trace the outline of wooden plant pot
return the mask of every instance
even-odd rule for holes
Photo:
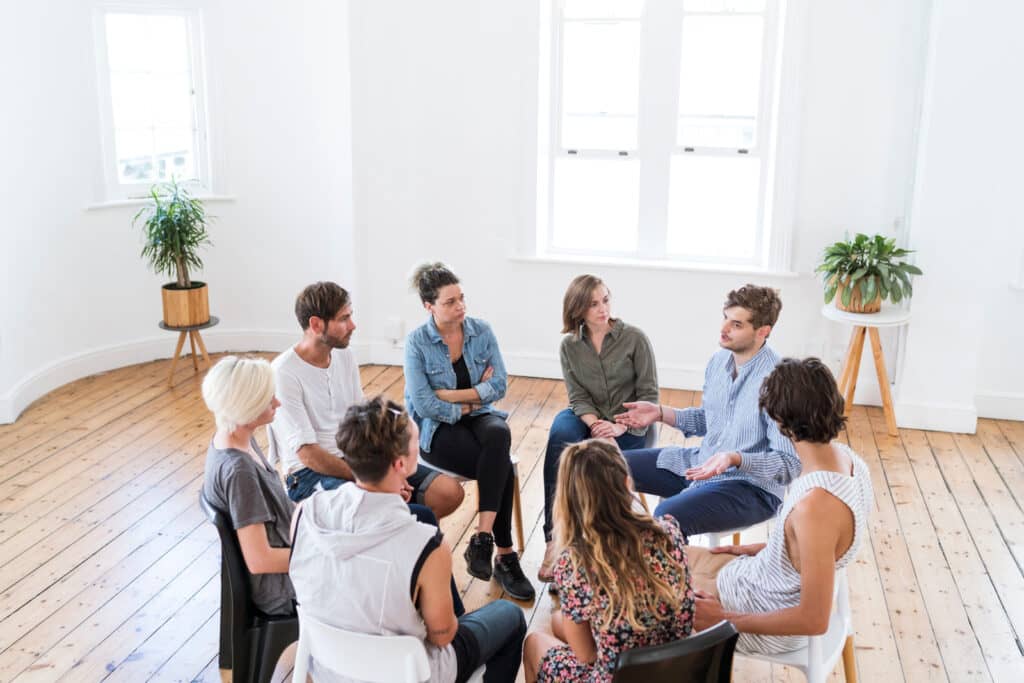
[[[186,327],[206,324],[210,318],[208,300],[208,289],[205,283],[193,280],[192,288],[186,289],[178,289],[176,283],[168,283],[162,287],[163,316],[164,322],[168,327]]]
[[[876,279],[876,294],[874,300],[868,305],[863,304],[859,285],[852,288],[849,307],[843,304],[843,293],[850,278],[838,282],[837,290],[835,296],[835,304],[837,309],[844,311],[855,313],[874,313],[879,312],[881,308],[882,298],[879,291],[879,284],[877,276]]]

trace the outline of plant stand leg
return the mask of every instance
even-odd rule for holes
[[[876,371],[889,436],[898,436],[899,434],[895,419],[892,397],[878,330],[877,328],[870,328],[869,332]]]
[[[846,358],[843,364],[838,382],[838,387],[840,395],[845,395],[846,386],[849,380],[851,368],[851,364],[849,360],[851,352],[855,345],[859,332],[858,328],[854,327],[847,347]]]
[[[210,362],[211,362],[206,348],[203,340],[199,331],[200,330],[195,330],[193,333],[198,344],[203,357],[209,368]]]
[[[177,362],[181,352],[187,333],[186,331],[180,331],[178,340],[172,360],[168,380],[168,386],[173,386],[173,379]]]
[[[867,329],[861,326],[855,326],[854,331],[854,336],[851,340],[851,347],[848,353],[846,361],[848,369],[845,373],[847,377],[844,414],[848,416],[851,412],[859,371],[864,343]]]
[[[189,339],[191,350],[191,358],[195,373],[198,372],[198,366],[195,337],[194,337],[195,331],[189,331]]]

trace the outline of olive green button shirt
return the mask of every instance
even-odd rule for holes
[[[659,402],[659,390],[653,350],[651,343],[642,331],[616,319],[603,342],[600,354],[596,352],[584,325],[580,335],[570,333],[564,336],[560,348],[560,359],[571,407],[575,415],[593,414],[604,420],[613,421],[614,415],[624,412],[623,402],[639,401]],[[646,434],[646,428],[629,430],[632,434],[641,435]]]

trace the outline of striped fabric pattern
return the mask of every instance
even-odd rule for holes
[[[745,613],[763,613],[797,606],[800,602],[801,588],[800,574],[792,565],[787,551],[784,528],[787,517],[798,502],[813,488],[823,488],[838,498],[850,509],[854,519],[854,538],[849,548],[835,564],[837,570],[847,566],[856,555],[867,533],[868,518],[874,500],[869,470],[861,458],[843,444],[833,443],[834,447],[847,454],[853,463],[853,477],[834,472],[818,471],[799,477],[791,484],[780,514],[769,535],[766,547],[755,556],[741,556],[725,565],[716,578],[721,603],[726,610]],[[776,653],[796,650],[806,645],[806,636],[777,636],[741,634],[736,648],[746,652]]]
[[[699,486],[711,481],[742,478],[782,500],[785,494],[785,486],[800,474],[800,462],[790,441],[779,432],[775,423],[757,406],[761,385],[780,360],[779,355],[766,344],[748,361],[736,369],[732,352],[723,348],[711,358],[705,373],[702,406],[675,410],[675,426],[687,436],[704,436],[700,447],[666,447],[659,453],[657,466],[683,477],[688,468],[698,466],[719,452],[740,452],[742,464],[708,480],[692,482],[691,487]]]

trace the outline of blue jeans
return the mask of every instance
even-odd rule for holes
[[[453,641],[457,664],[457,683],[463,683],[479,667],[485,665],[484,683],[513,683],[516,679],[521,660],[523,643],[527,628],[522,608],[506,600],[497,600],[459,618],[458,630]]]
[[[637,491],[659,496],[663,499],[654,511],[655,515],[671,514],[678,522],[681,529],[687,536],[703,533],[729,531],[762,522],[775,516],[781,504],[778,498],[749,482],[741,479],[726,479],[695,485],[684,477],[656,466],[660,448],[631,450],[625,454]]]
[[[313,493],[318,483],[325,490],[333,490],[351,481],[318,473],[308,468],[304,468],[288,475],[286,479],[287,491],[290,498],[296,502],[303,500]],[[437,518],[431,509],[424,505],[409,502],[408,508],[418,521],[435,527],[439,526]],[[456,617],[462,615],[465,610],[453,578],[450,585]],[[422,469],[435,475],[426,480],[428,484],[437,475],[437,471],[427,468],[419,467],[412,477],[408,477],[411,485],[413,477],[417,477]],[[425,480],[426,476],[419,476],[420,481]]]
[[[551,540],[553,527],[552,508],[561,453],[567,445],[587,439],[590,435],[589,427],[568,407],[556,415],[550,429],[545,456],[543,473],[545,498],[543,530],[546,542]],[[645,436],[637,436],[626,432],[615,439],[622,451],[640,448],[644,445]]]
[[[303,500],[313,493],[318,484],[324,490],[333,490],[350,480],[343,479],[319,473],[309,468],[303,468],[286,476],[286,488],[287,494],[292,501],[297,503]],[[420,464],[415,472],[406,479],[413,490],[413,500],[419,503],[423,503],[425,492],[433,481],[439,474],[436,470]]]

